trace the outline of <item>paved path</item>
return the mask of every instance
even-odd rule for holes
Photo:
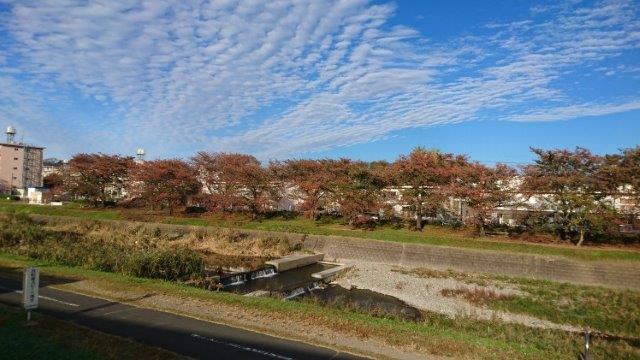
[[[42,286],[40,290],[39,308],[38,312],[82,325],[100,331],[132,339],[138,342],[158,347],[194,358],[203,359],[278,359],[282,360],[295,359],[360,359],[353,355],[326,348],[314,346],[300,342],[283,339],[245,330],[154,310],[139,308],[128,305],[62,291]],[[21,307],[22,296],[20,290],[22,285],[18,281],[0,278],[0,303]]]

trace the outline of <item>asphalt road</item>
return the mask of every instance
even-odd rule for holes
[[[62,291],[41,286],[38,312],[72,322],[100,331],[131,339],[138,342],[158,347],[194,358],[203,359],[278,359],[282,360],[295,359],[362,359],[350,354],[308,344],[274,337],[259,333],[154,310],[139,308],[128,305]],[[21,291],[22,285],[18,281],[0,278],[0,303],[15,306],[21,306],[22,296]]]

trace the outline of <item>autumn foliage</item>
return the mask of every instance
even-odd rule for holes
[[[134,162],[132,158],[106,154],[78,154],[70,160],[61,177],[53,175],[47,178],[47,184],[56,194],[84,200],[96,207],[118,200],[131,206],[142,206],[171,212],[188,205],[211,212],[246,213],[256,218],[281,209],[297,212],[315,220],[324,214],[342,217],[346,222],[355,224],[374,219],[401,216],[412,222],[415,229],[422,231],[425,219],[455,219],[473,227],[478,235],[484,235],[506,211],[517,211],[544,224],[544,230],[580,244],[594,235],[615,231],[623,223],[633,224],[640,214],[640,146],[612,154],[601,156],[582,148],[571,150],[555,149],[551,150],[531,149],[536,158],[530,165],[515,168],[502,164],[488,165],[471,161],[464,156],[421,148],[400,156],[393,162],[367,162],[348,159],[294,159],[270,162],[265,166],[255,157],[248,154],[199,152],[188,161],[174,159]],[[510,227],[530,226],[528,222],[516,224],[509,222]],[[615,199],[627,201],[624,206],[616,206]],[[454,201],[459,210],[450,209]]]
[[[82,198],[94,204],[94,206],[105,205],[110,202],[120,195],[119,191],[123,188],[128,178],[129,172],[133,164],[133,158],[116,155],[99,154],[76,154],[69,162],[65,174],[64,182],[66,190],[74,197],[78,198]]]
[[[272,185],[272,173],[263,167],[255,157],[243,154],[215,153],[201,152],[192,158],[193,164],[203,185],[204,192],[200,197],[203,204],[211,211],[228,211],[247,210],[255,216],[265,211],[277,198],[277,193]]]
[[[465,202],[471,211],[470,222],[473,224],[480,235],[484,236],[487,219],[489,219],[491,214],[496,208],[511,205],[517,205],[517,200],[513,195],[517,193],[517,189],[513,183],[516,175],[516,170],[504,164],[498,164],[494,167],[489,167],[479,163],[472,163],[462,167],[458,178],[458,182],[454,189],[454,194]]]
[[[201,184],[198,180],[195,168],[189,164],[179,159],[169,159],[151,161],[135,164],[130,171],[131,178],[127,185],[127,189],[131,197],[141,200],[141,202],[156,209],[166,209],[171,213],[178,207],[186,205],[189,197],[198,194],[201,188]]]
[[[610,196],[619,190],[613,174],[607,174],[606,170],[610,170],[603,166],[605,162],[604,157],[596,156],[586,149],[578,148],[574,151],[564,150],[551,150],[531,149],[538,157],[534,164],[525,167],[522,190],[531,196],[538,196],[546,206],[546,210],[550,210],[553,215],[553,220],[561,237],[565,238],[576,232],[579,236],[578,245],[582,244],[586,234],[602,224],[602,220],[606,215],[614,210]]]
[[[463,168],[468,164],[465,157],[422,148],[416,148],[408,155],[399,157],[393,165],[391,178],[394,185],[399,188],[405,201],[410,204],[416,219],[416,227],[419,231],[423,228],[422,219],[424,215],[434,213],[440,208],[447,197],[453,194],[455,187],[455,181],[461,174]]]

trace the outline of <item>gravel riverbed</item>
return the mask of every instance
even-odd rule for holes
[[[351,261],[346,263],[353,268],[334,282],[348,289],[355,287],[361,289],[365,289],[396,297],[410,305],[419,309],[444,314],[451,317],[464,316],[490,320],[498,319],[506,322],[517,323],[532,327],[558,329],[569,331],[579,331],[580,329],[570,325],[556,323],[526,315],[493,310],[482,306],[477,306],[462,298],[454,297],[447,297],[442,295],[442,289],[468,289],[481,288],[499,295],[507,295],[528,296],[515,286],[507,283],[492,281],[488,281],[482,286],[451,277],[425,277],[412,274],[409,269],[404,269],[393,266],[375,263]]]

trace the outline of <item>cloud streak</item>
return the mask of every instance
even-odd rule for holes
[[[548,121],[607,114],[638,109],[640,98],[633,92],[627,102],[577,97],[560,85],[563,80],[586,67],[640,48],[640,26],[634,2],[601,2],[589,6],[569,5],[554,9],[539,7],[532,9],[531,20],[502,24],[488,24],[489,35],[457,38],[440,44],[424,38],[414,29],[389,24],[394,12],[393,5],[373,5],[365,1],[224,1],[208,2],[128,1],[50,1],[9,3],[0,30],[10,35],[9,45],[0,47],[0,80],[9,89],[16,89],[24,78],[51,91],[77,91],[110,110],[113,116],[93,120],[81,130],[93,137],[109,133],[115,151],[142,141],[156,147],[157,153],[173,154],[183,147],[234,150],[256,153],[264,158],[287,156],[372,141],[402,130],[481,119],[489,112],[494,119],[520,121]],[[30,106],[22,89],[17,97],[21,107],[0,103],[0,115],[10,118],[19,114],[6,114],[12,107],[23,113],[22,117],[34,123],[46,121],[43,104]]]

